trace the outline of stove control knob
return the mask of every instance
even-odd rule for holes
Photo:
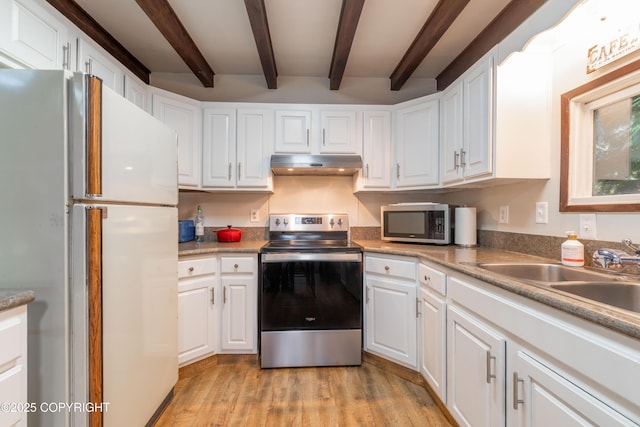
[[[280,225],[280,219],[278,218],[275,219],[275,224],[278,225]]]
[[[283,222],[285,226],[288,225],[288,219],[286,218],[284,218]]]
[[[334,220],[332,217],[329,222],[330,226],[333,227],[334,225]]]
[[[339,218],[337,222],[340,227],[342,226],[343,222],[341,218]]]

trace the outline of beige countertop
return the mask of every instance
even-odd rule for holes
[[[198,243],[194,241],[179,243],[179,256],[211,254],[230,252],[259,253],[261,249],[267,242],[263,240],[242,240],[239,242],[217,242],[217,241]]]
[[[0,311],[6,310],[17,307],[22,305],[27,304],[35,299],[35,295],[33,291],[29,290],[17,289],[10,289],[6,290],[2,289],[4,290],[0,290]]]
[[[392,243],[375,240],[371,241],[357,239],[354,243],[362,247],[364,251],[385,254],[411,256],[433,262],[476,278],[506,290],[561,310],[634,338],[640,338],[640,315],[625,310],[594,302],[553,289],[543,284],[530,283],[516,280],[479,268],[470,263],[497,262],[549,262],[558,263],[558,260],[543,258],[519,253],[487,248],[463,248],[451,245],[441,246]]]

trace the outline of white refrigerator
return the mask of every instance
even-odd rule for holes
[[[178,376],[177,359],[177,136],[173,131],[105,86],[96,77],[62,71],[0,70],[0,289],[32,289],[36,300],[28,305],[28,400],[32,405],[28,417],[28,426],[144,426],[171,396]]]

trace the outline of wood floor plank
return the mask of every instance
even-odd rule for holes
[[[156,423],[156,427],[209,426],[308,426],[312,427],[341,426],[423,426],[446,427],[450,424],[423,387],[405,380],[374,365],[366,363],[358,367],[340,367],[261,369],[257,361],[250,359],[235,360],[231,358],[209,366],[201,372],[180,379],[174,390],[174,398]]]

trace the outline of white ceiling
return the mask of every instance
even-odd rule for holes
[[[328,77],[342,0],[265,0],[276,64],[279,76]],[[344,77],[379,77],[388,78],[437,4],[438,0],[365,0]],[[219,75],[261,75],[262,69],[243,0],[169,0],[171,5],[215,73]],[[85,10],[148,68],[156,73],[190,73],[189,69],[139,7],[134,0],[75,0]],[[509,2],[509,0],[471,0],[458,18],[413,74],[413,78],[435,78]]]

